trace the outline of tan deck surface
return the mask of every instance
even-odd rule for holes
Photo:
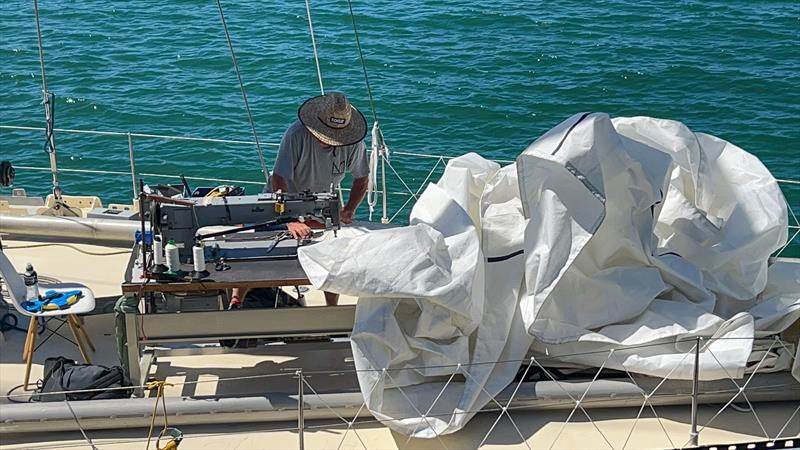
[[[168,388],[167,395],[178,396],[235,394],[248,395],[264,391],[296,393],[296,382],[292,377],[218,382],[219,378],[238,377],[270,373],[292,373],[297,366],[309,371],[336,368],[353,368],[347,343],[326,344],[315,349],[313,343],[268,346],[258,355],[237,353],[211,356],[186,356],[162,358],[151,373],[158,378],[179,385]],[[212,425],[181,427],[186,436],[179,449],[297,449],[298,445],[296,422],[279,423]],[[474,418],[466,429],[438,440],[413,439],[406,444],[406,438],[377,423],[366,423],[355,426],[359,434],[348,432],[341,448],[363,448],[359,436],[368,449],[476,448],[497,417],[497,413],[483,413]],[[672,440],[672,445],[649,410],[645,409],[626,448],[669,448],[683,445],[689,437],[689,406],[655,407]],[[764,436],[752,414],[728,409],[701,433],[701,443],[713,444],[761,440]],[[511,414],[530,448],[550,448],[570,411],[515,411]],[[78,431],[48,434],[0,435],[0,448],[16,449],[59,448],[89,448]],[[621,448],[634,424],[637,408],[589,410],[591,416],[615,448]],[[578,411],[561,434],[553,448],[599,449],[608,447],[594,426]],[[7,341],[0,349],[0,390],[4,394],[22,381],[23,367],[20,357],[24,333],[9,332]],[[338,447],[346,429],[337,418],[325,421],[306,421],[305,449],[330,449]],[[116,355],[110,333],[114,318],[110,313],[85,317],[86,323],[97,346],[95,362],[102,364],[116,364]],[[141,449],[145,447],[147,429],[97,430],[87,432],[99,449]],[[758,415],[770,435],[774,436],[798,405],[787,403],[763,403],[755,405]],[[507,418],[502,418],[483,448],[527,448]],[[37,352],[32,379],[41,377],[41,363],[47,355],[59,354],[79,359],[76,349],[58,337]],[[327,392],[355,389],[355,378],[351,375],[334,374],[309,380],[318,391]],[[709,405],[700,407],[700,424],[709,419],[722,405]],[[800,436],[800,420],[795,420],[785,431],[784,435]],[[203,383],[180,385],[195,380]]]
[[[296,367],[312,370],[352,367],[348,344],[304,344],[265,347],[257,354],[234,354],[161,358],[151,372],[155,377],[179,384],[166,390],[169,396],[248,394],[269,391],[296,392],[296,381],[289,377],[218,382],[222,378],[272,373],[292,373]],[[377,423],[358,424],[357,433],[347,432],[339,420],[306,422],[305,449],[316,449],[351,448],[387,449],[475,448],[495,421],[498,413],[483,413],[474,418],[464,430],[437,440],[408,439]],[[88,255],[66,246],[26,247],[37,243],[5,240],[7,252],[19,271],[30,260],[41,275],[88,284],[98,297],[119,295],[119,284],[128,257],[124,254],[100,256]],[[564,411],[515,411],[511,413],[522,437],[516,431],[507,418],[501,419],[483,448],[566,448],[592,449],[608,447],[593,425],[579,412],[561,429],[570,412]],[[182,427],[186,436],[179,449],[297,449],[298,441],[295,422]],[[626,448],[666,448],[685,445],[689,430],[689,406],[656,407],[671,438],[671,444],[649,410],[644,411]],[[764,436],[753,415],[729,409],[717,418],[712,426],[701,433],[701,443],[713,444],[760,440]],[[78,431],[21,435],[0,435],[0,449],[40,449],[90,448]],[[4,395],[21,382],[24,368],[21,357],[24,332],[8,331],[4,342],[0,341],[0,394]],[[634,424],[638,408],[590,410],[591,416],[615,448],[621,448]],[[97,347],[93,362],[106,365],[118,364],[113,338],[113,314],[85,316],[85,323]],[[147,429],[89,431],[88,435],[99,449],[141,449],[145,448]],[[756,404],[756,411],[770,436],[774,436],[798,405],[785,403]],[[47,356],[61,355],[80,360],[77,349],[56,336],[37,351],[31,379],[41,377],[42,363]],[[310,380],[319,391],[338,391],[356,389],[353,375],[332,375]],[[701,406],[700,424],[709,419],[722,405]],[[102,253],[121,252],[125,249],[80,245],[80,250]],[[800,436],[800,417],[785,430],[784,435]],[[321,292],[307,294],[309,305],[323,305]],[[355,299],[343,298],[341,303],[353,303]],[[193,380],[203,383],[179,385]],[[2,398],[0,408],[9,400]]]
[[[18,272],[23,272],[27,263],[32,263],[40,277],[51,277],[63,282],[76,282],[88,286],[98,298],[121,295],[120,287],[130,252],[130,248],[112,247],[84,244],[60,243],[49,243],[15,240],[3,239],[4,251]]]
[[[31,262],[41,277],[49,277],[65,282],[78,282],[86,285],[94,292],[96,297],[116,299],[121,293],[120,286],[129,256],[129,249],[83,244],[54,244],[4,239],[4,251],[19,272],[23,271],[27,262]],[[173,382],[178,382],[187,377],[203,377],[201,368],[205,366],[218,372],[220,377],[243,376],[249,366],[258,373],[263,373],[263,368],[276,365],[263,359],[270,358],[269,353],[262,356],[245,355],[183,356],[177,366],[185,369],[174,369],[167,359],[163,359],[153,368],[159,371],[156,375],[161,379],[168,377]],[[24,332],[11,330],[0,337],[0,390],[4,393],[22,382],[24,371],[21,356],[25,336]],[[114,320],[112,314],[97,314],[83,317],[97,350],[91,357],[93,363],[107,365],[119,365],[114,340]],[[58,336],[54,336],[35,352],[31,380],[40,379],[42,372],[42,364],[48,356],[65,356],[81,361],[77,348]],[[201,395],[214,393],[210,381],[192,386],[202,390],[197,392],[189,392],[184,388],[174,388],[167,391],[167,395]],[[330,360],[307,352],[304,347],[303,362],[325,368],[330,367]],[[304,294],[308,306],[325,306],[323,292],[310,290]],[[276,361],[293,360],[295,356],[286,356],[287,349],[279,349]],[[355,297],[341,296],[339,304],[353,304],[357,301]],[[26,318],[20,318],[19,328],[26,328],[28,322]],[[60,332],[71,339],[69,328],[63,327]],[[294,289],[286,289],[290,294],[294,294]],[[0,399],[0,404],[8,400]],[[197,373],[191,373],[195,368]]]

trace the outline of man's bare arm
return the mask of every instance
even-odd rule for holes
[[[285,193],[288,192],[288,181],[283,177],[274,173],[273,173],[271,177],[271,184],[272,192],[276,192],[279,190]]]
[[[349,198],[347,203],[340,214],[340,220],[346,224],[352,222],[354,213],[360,203],[363,199],[366,193],[368,185],[368,177],[354,178],[352,185]]]
[[[355,211],[358,206],[363,199],[367,191],[368,183],[368,177],[362,177],[354,179],[351,188],[351,190],[348,201],[345,208]]]

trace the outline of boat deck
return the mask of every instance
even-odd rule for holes
[[[307,382],[319,393],[359,393],[349,343],[344,340],[335,342],[304,342],[268,345],[246,350],[205,349],[206,354],[194,354],[197,346],[186,346],[184,354],[162,357],[152,366],[150,376],[175,385],[166,387],[167,397],[214,398],[261,395],[294,397],[297,392],[296,370],[328,373],[311,375]],[[635,420],[639,407],[590,409],[591,421],[579,411],[570,417],[570,409],[510,411],[514,422],[503,416],[483,443],[485,448],[605,448],[607,440],[615,448],[668,448],[684,446],[689,436],[690,407],[680,406],[656,406],[660,422],[645,408],[641,419]],[[118,365],[114,336],[114,316],[107,309],[120,294],[120,281],[128,258],[127,249],[79,244],[41,246],[37,242],[4,240],[5,250],[17,268],[31,261],[41,276],[84,283],[92,289],[100,300],[96,313],[84,317],[85,325],[97,347],[93,362],[106,365]],[[303,435],[306,449],[353,448],[383,449],[476,448],[493,425],[500,412],[484,412],[477,415],[464,430],[438,439],[410,439],[383,426],[367,414],[348,432],[345,422],[337,418],[306,420]],[[297,420],[283,422],[211,424],[180,427],[186,436],[180,449],[236,448],[241,449],[298,448]],[[700,435],[701,444],[752,442],[766,439],[752,413],[727,408]],[[25,332],[12,330],[6,332],[0,347],[0,408],[9,403],[8,393],[18,394],[24,368],[21,356]],[[45,425],[42,433],[0,434],[0,448],[15,449],[87,448],[88,444],[79,431],[47,432]],[[142,449],[146,443],[147,429],[125,427],[121,429],[87,430],[87,434],[99,449]],[[797,406],[797,402],[755,403],[757,413],[769,436],[775,437]],[[40,378],[45,357],[59,355],[81,360],[77,348],[58,337],[53,337],[35,353],[32,380]],[[699,423],[703,423],[712,417],[722,405],[700,406]],[[800,436],[800,420],[790,421],[782,436]],[[323,305],[322,293],[311,293],[307,298],[311,305]],[[354,298],[343,298],[342,303],[354,303]],[[14,401],[25,401],[26,397],[13,397]]]
[[[160,357],[151,368],[150,377],[179,385],[167,388],[166,394],[170,396],[185,396],[255,394],[263,391],[263,384],[248,392],[240,383],[214,383],[217,378],[243,377],[267,373],[293,373],[299,366],[311,371],[337,367],[352,370],[349,343],[298,343],[262,346],[258,349],[248,349],[246,354],[226,353],[211,355],[206,353],[214,349],[204,349],[205,354]],[[18,271],[29,261],[33,264],[42,280],[51,279],[85,284],[95,293],[97,304],[94,314],[83,316],[83,320],[98,350],[90,356],[94,364],[119,365],[115,344],[113,305],[121,293],[120,285],[131,249],[84,244],[44,243],[4,239],[4,250]],[[5,393],[21,383],[25,367],[21,358],[27,320],[21,317],[18,327],[22,330],[12,330],[0,335],[0,392]],[[64,356],[83,362],[77,347],[55,335],[34,353],[31,380],[41,379],[44,360],[52,356]],[[359,387],[354,376],[346,377],[338,376],[335,383],[325,383],[325,389],[357,391]],[[310,290],[304,294],[308,307],[324,306],[324,296],[320,291]],[[270,390],[278,389],[285,380],[272,379],[270,383]],[[339,304],[354,304],[357,299],[342,295]],[[296,382],[286,381],[288,392],[296,392]],[[199,380],[203,382],[187,385],[179,383]],[[200,347],[186,345],[187,352]],[[71,338],[65,326],[60,331]],[[8,402],[8,398],[0,398],[0,404]]]

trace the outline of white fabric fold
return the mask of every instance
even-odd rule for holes
[[[764,370],[792,370],[800,381],[800,365],[790,363],[794,348],[753,341],[780,332],[800,318],[800,263],[789,261],[770,262],[769,257],[787,241],[787,205],[773,177],[755,157],[722,139],[692,131],[679,122],[643,117],[610,119],[606,114],[575,114],[532,143],[513,164],[502,167],[473,153],[451,160],[438,183],[429,185],[412,209],[409,226],[361,233],[340,232],[340,236],[299,250],[300,261],[316,288],[360,297],[351,341],[362,392],[370,412],[396,431],[422,438],[458,431],[482,407],[511,382],[528,354],[547,355],[547,362],[606,367],[659,377],[691,379],[694,368],[694,352],[698,343],[701,380],[743,376],[760,359]]]

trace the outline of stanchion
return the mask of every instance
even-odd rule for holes
[[[133,198],[135,201],[138,197],[139,192],[137,188],[136,177],[135,158],[134,154],[133,139],[131,133],[127,131],[127,135],[129,154],[129,159],[131,175],[131,178],[133,186]],[[139,213],[142,214],[142,212]]]
[[[304,402],[303,398],[304,388],[304,378],[302,369],[295,371],[298,378],[298,426],[299,448],[300,450],[304,450]]]
[[[698,446],[697,415],[699,387],[699,362],[701,341],[702,337],[697,337],[696,341],[692,391],[691,418],[690,445],[694,447]]]

